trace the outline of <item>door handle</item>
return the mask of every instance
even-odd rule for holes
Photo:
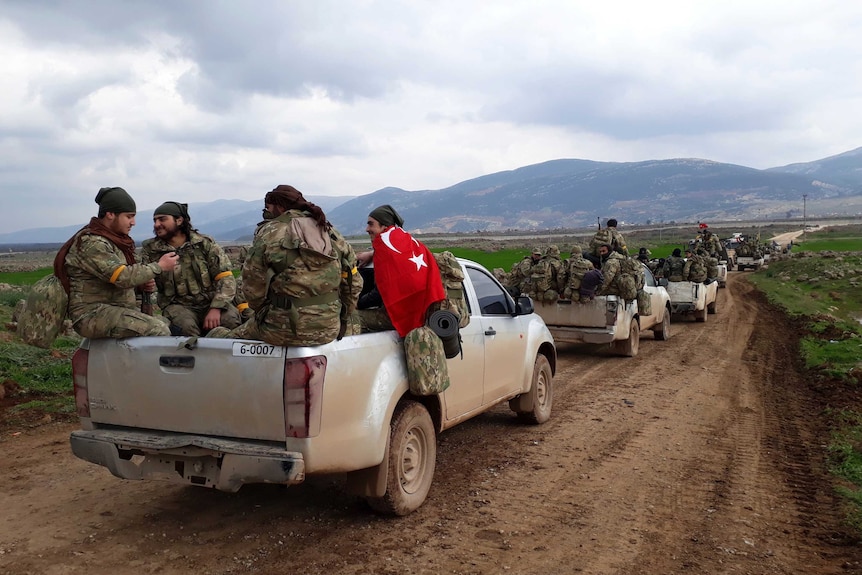
[[[484,334],[487,336],[491,336],[496,335],[496,330],[492,328],[485,330]]]

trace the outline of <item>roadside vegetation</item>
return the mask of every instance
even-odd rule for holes
[[[800,327],[800,354],[805,367],[810,372],[812,384],[826,391],[835,391],[825,414],[833,431],[827,440],[831,471],[843,482],[839,489],[849,503],[849,522],[862,531],[862,410],[862,406],[851,398],[862,395],[862,230],[843,227],[805,234],[796,244],[791,254],[773,259],[766,268],[750,275],[750,280],[762,290],[773,304],[784,310]]]

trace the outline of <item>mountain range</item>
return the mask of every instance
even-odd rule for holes
[[[389,187],[364,195],[347,197],[311,196],[307,198],[321,206],[330,220],[344,235],[363,235],[367,214],[381,204],[392,204],[405,219],[405,228],[416,233],[432,233],[522,230],[573,229],[593,226],[598,219],[617,218],[622,225],[683,221],[722,221],[752,219],[787,219],[808,216],[856,215],[862,212],[862,147],[847,152],[807,163],[797,163],[763,170],[702,159],[675,159],[634,162],[602,162],[578,159],[558,159],[474,178],[443,189],[411,191]],[[195,227],[221,241],[250,241],[255,226],[261,219],[262,200],[247,201],[226,199],[188,205]],[[0,235],[0,244],[64,242],[82,225],[25,230]],[[151,236],[150,226],[139,226],[131,233],[138,242]],[[140,221],[150,222],[153,209],[137,213]]]

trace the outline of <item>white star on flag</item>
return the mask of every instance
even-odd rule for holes
[[[417,266],[417,271],[424,267],[428,267],[424,260],[424,254],[420,253],[421,254],[414,254],[412,257],[408,258],[411,261]]]

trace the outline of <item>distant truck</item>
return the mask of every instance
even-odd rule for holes
[[[534,304],[534,310],[544,321],[557,343],[579,343],[610,344],[614,354],[631,357],[637,356],[641,331],[652,330],[656,339],[665,340],[670,338],[671,303],[666,289],[658,284],[649,269],[644,266],[645,278],[644,290],[650,295],[651,315],[640,314],[636,299],[628,302],[616,295],[596,296],[592,301],[578,302],[561,299],[554,303],[540,302]]]
[[[708,314],[716,314],[716,306],[718,282],[714,281],[708,284],[696,282],[684,281],[671,282],[662,280],[669,296],[672,313],[682,315],[692,315],[697,322],[705,322]]]

